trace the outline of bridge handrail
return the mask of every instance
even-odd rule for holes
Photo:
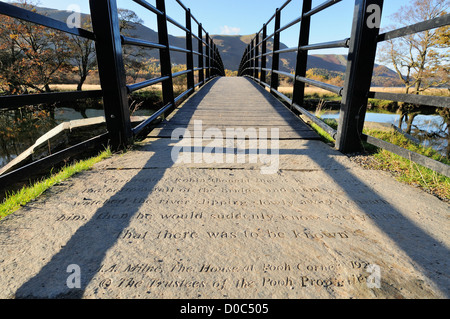
[[[369,27],[367,23],[368,15],[373,12],[368,7],[375,5],[380,9],[380,20],[382,15],[383,0],[355,0],[355,5],[358,9],[354,16],[351,37],[346,39],[314,44],[309,44],[310,24],[311,16],[335,5],[342,0],[328,0],[312,9],[312,0],[303,0],[302,15],[280,28],[282,10],[291,2],[289,1],[282,5],[255,36],[245,50],[240,64],[238,75],[250,78],[270,90],[270,92],[285,102],[293,110],[302,114],[318,125],[332,136],[336,141],[336,148],[343,152],[360,151],[362,141],[366,141],[378,147],[388,150],[447,176],[450,176],[450,166],[407,150],[400,147],[363,134],[363,129],[368,99],[371,98],[419,104],[444,108],[450,108],[450,97],[376,92],[370,91],[376,52],[378,43],[400,37],[444,26],[450,25],[450,14],[395,30],[380,34],[379,27]],[[311,49],[349,48],[349,56],[344,87],[340,87],[306,78],[307,52]],[[338,125],[338,130],[333,129],[321,120],[303,108],[306,83],[335,93],[342,97],[341,104],[341,115]],[[293,26],[301,22],[300,28],[299,43],[297,47],[293,48],[280,49],[280,33]],[[295,74],[279,71],[279,53],[297,52]],[[278,91],[279,74],[294,79],[294,88],[292,100]],[[267,37],[267,25],[275,18],[274,32]],[[274,38],[273,51],[267,53],[267,42],[270,38]],[[272,56],[272,68],[267,67],[267,56]],[[266,78],[270,72],[270,79],[266,83]]]
[[[87,143],[81,143],[29,165],[25,168],[16,170],[0,176],[0,186],[23,177],[25,172],[38,168],[54,165],[56,160],[68,155],[72,156],[83,153],[86,149],[86,145],[99,147],[108,143],[115,149],[122,148],[131,143],[133,139],[143,132],[158,118],[171,112],[181,100],[194,92],[198,88],[214,77],[224,75],[225,71],[218,49],[213,40],[198,21],[191,14],[190,10],[180,0],[176,2],[186,11],[186,20],[184,24],[178,22],[168,16],[165,9],[165,0],[156,0],[156,7],[144,0],[132,0],[137,4],[155,14],[158,22],[158,43],[121,35],[116,0],[90,0],[90,9],[93,31],[89,31],[81,28],[71,28],[65,23],[21,7],[0,1],[0,14],[29,22],[76,36],[89,39],[95,42],[95,49],[98,65],[101,90],[61,92],[0,96],[0,111],[15,109],[28,105],[78,100],[92,98],[103,98],[107,133],[94,138]],[[121,47],[126,45],[160,49],[161,76],[138,83],[127,85]],[[128,101],[128,95],[133,92],[161,82],[163,89],[163,107],[146,120],[132,129]],[[181,48],[169,45],[167,23],[168,21],[186,32],[186,48]],[[188,70],[172,73],[170,58],[170,51],[186,53]],[[172,79],[187,74],[187,90],[175,98]],[[192,31],[192,19],[198,24],[198,34]],[[194,68],[194,55],[198,57],[198,65]],[[194,37],[198,41],[196,51],[193,47]],[[198,72],[198,83],[195,83],[194,72]]]

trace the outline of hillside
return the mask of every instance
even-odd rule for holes
[[[221,55],[225,68],[232,71],[237,71],[244,51],[254,35],[212,35]],[[329,54],[324,55],[309,55],[307,69],[320,70],[320,74],[328,71],[328,76],[333,78],[338,72],[340,77],[343,77],[346,69],[347,56],[343,55]],[[374,72],[374,85],[399,86],[399,81],[395,72],[384,66],[376,65]],[[129,36],[139,38],[153,42],[158,42],[158,36],[155,31],[141,24],[133,24],[133,30],[128,30]],[[281,54],[280,59],[280,70],[288,72],[293,72],[295,68],[296,53],[289,53]],[[38,8],[38,12],[58,20],[66,22],[69,12],[45,8]],[[173,64],[186,64],[186,57],[185,53],[171,52],[171,59]],[[170,45],[186,48],[185,38],[181,37],[169,36],[169,41]],[[159,51],[146,49],[144,57],[148,59],[159,60]],[[273,48],[273,41],[268,39],[267,48],[270,52]],[[281,42],[280,46],[281,50],[288,47]],[[267,65],[270,67],[272,62],[269,56]],[[194,40],[194,50],[197,50],[197,41]]]

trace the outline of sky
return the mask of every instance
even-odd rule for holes
[[[263,25],[286,0],[182,0],[185,6],[190,8],[193,15],[210,34],[226,34],[233,35],[238,34],[243,35],[252,34],[261,30]],[[350,36],[355,0],[344,0],[312,17],[310,43],[317,43],[344,39]],[[131,0],[117,0],[118,8],[125,8],[135,11],[144,22],[146,26],[156,30],[156,16]],[[89,0],[34,0],[39,2],[40,6],[64,10],[73,5],[78,5],[82,13],[89,13]],[[412,0],[385,0],[384,5],[382,23],[382,28],[393,23],[390,17],[404,5],[408,4]],[[303,0],[293,0],[282,12],[281,25],[285,25],[300,16]],[[166,0],[166,11],[170,17],[184,24],[184,11],[175,0]],[[298,43],[299,24],[281,33],[281,42],[290,47],[295,47]],[[176,36],[186,35],[183,31],[169,23],[169,33]],[[315,53],[346,54],[345,50],[341,49],[315,51]],[[313,0],[313,7],[325,2],[325,0]],[[274,23],[273,20],[268,26],[269,33],[273,33]],[[150,4],[155,5],[155,0],[147,0]]]

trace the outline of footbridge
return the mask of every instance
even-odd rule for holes
[[[310,19],[315,14],[324,14],[340,1],[327,1],[313,8],[311,0],[304,0],[297,19],[283,26],[280,17],[291,1],[284,3],[254,37],[243,54],[238,77],[226,77],[218,46],[189,9],[177,0],[186,13],[186,21],[176,22],[165,9],[165,0],[155,0],[156,6],[144,0],[133,0],[156,15],[159,39],[157,43],[121,35],[115,0],[90,0],[93,31],[68,27],[64,24],[17,6],[0,1],[0,13],[95,41],[102,90],[0,97],[2,107],[14,108],[37,103],[103,97],[106,131],[102,134],[0,175],[0,184],[5,188],[81,153],[108,145],[118,152],[89,171],[77,175],[52,188],[40,197],[0,221],[0,298],[113,298],[188,299],[409,298],[446,298],[450,297],[449,256],[449,204],[416,188],[398,182],[385,172],[363,169],[344,154],[360,151],[364,140],[449,176],[448,166],[362,133],[368,97],[448,107],[448,98],[372,92],[370,86],[377,44],[398,37],[450,24],[449,15],[390,32],[380,33],[378,22],[383,12],[383,0],[356,0],[352,32],[347,39],[315,44],[309,43]],[[344,87],[337,87],[306,78],[308,51],[336,47],[349,49],[347,72]],[[162,76],[134,84],[126,84],[122,51],[126,45],[159,49]],[[305,85],[316,86],[342,95],[341,112],[337,130],[330,127],[304,108]],[[155,85],[161,85],[164,105],[151,116],[137,123],[131,121],[128,94]],[[300,23],[299,46],[280,50],[280,32]],[[169,45],[167,24],[173,24],[186,32],[186,47]],[[296,71],[291,74],[279,70],[280,54],[297,51]],[[171,73],[170,51],[186,53],[187,70]],[[277,90],[280,75],[293,79],[293,94],[290,98]],[[305,120],[315,123],[336,140],[335,148],[326,144]],[[175,97],[173,79],[186,76],[187,91]],[[268,52],[269,39],[273,39],[273,50]],[[275,26],[272,31],[266,27],[272,20]]]

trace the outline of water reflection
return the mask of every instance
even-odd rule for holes
[[[410,122],[410,128],[407,121],[402,121],[401,126],[402,130],[407,131],[410,129],[410,134],[421,141],[422,145],[433,148],[446,157],[450,157],[450,127],[448,119],[438,114],[418,114]],[[401,114],[391,113],[382,113],[368,112],[366,115],[366,122],[371,122],[391,124],[395,125],[399,127],[401,118]],[[339,119],[339,111],[328,111],[320,116],[325,119]]]
[[[63,122],[87,118],[101,117],[104,116],[104,112],[100,104],[95,103],[86,108],[86,103],[75,104],[69,107],[41,106],[22,107],[16,110],[4,110],[0,111],[0,168],[4,166],[36,142],[37,139]],[[144,109],[140,109],[132,114],[136,116],[150,116],[155,111]]]

